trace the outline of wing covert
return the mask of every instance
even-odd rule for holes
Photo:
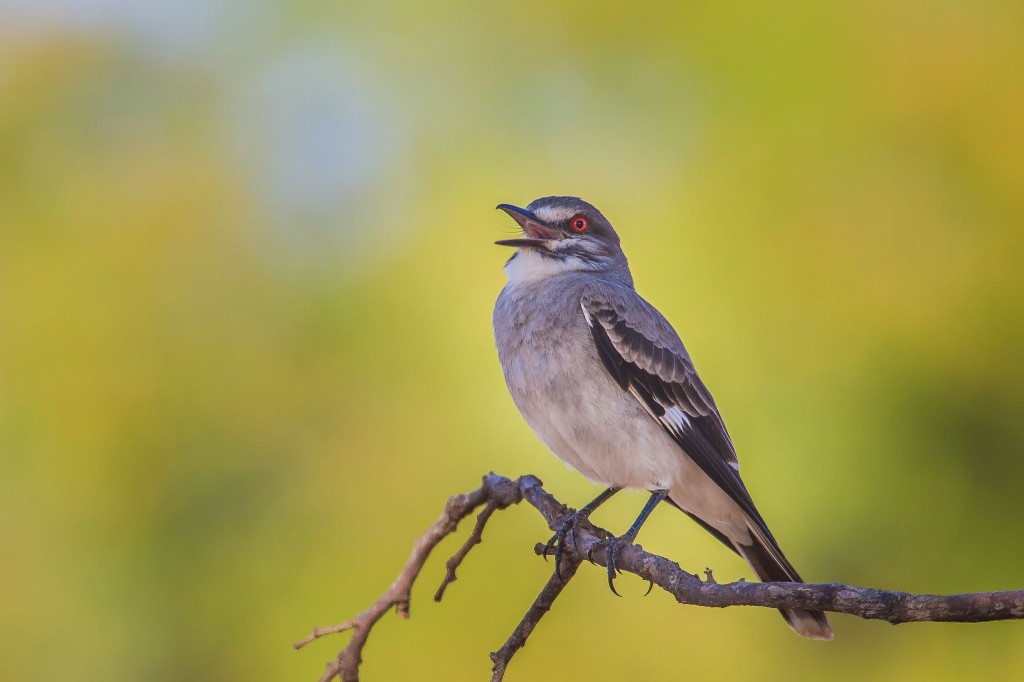
[[[712,397],[700,379],[682,343],[672,328],[659,312],[631,291],[630,299],[590,292],[581,297],[581,307],[603,365],[619,386],[633,395],[680,446],[685,453],[754,520],[764,524],[738,474],[738,463],[733,445]]]

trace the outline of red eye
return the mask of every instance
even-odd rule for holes
[[[578,233],[584,233],[588,228],[588,222],[586,218],[582,216],[576,216],[571,220],[570,224],[573,230]]]

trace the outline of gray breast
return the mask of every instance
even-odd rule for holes
[[[567,275],[529,283],[508,284],[498,297],[493,318],[496,344],[506,383],[514,402],[538,437],[564,462],[592,480],[603,484],[650,489],[667,486],[678,472],[680,453],[676,445],[633,397],[616,384],[602,365],[579,303],[587,283],[581,275]]]

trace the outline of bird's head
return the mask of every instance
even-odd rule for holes
[[[568,272],[585,271],[616,273],[629,277],[628,265],[620,246],[620,239],[608,220],[592,205],[576,197],[544,197],[531,202],[525,209],[509,204],[500,204],[496,207],[509,214],[523,230],[524,237],[496,241],[498,245],[517,247],[518,251],[506,264],[506,271],[511,281],[536,280]]]

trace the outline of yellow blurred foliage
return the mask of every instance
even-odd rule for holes
[[[601,207],[621,233],[641,292],[675,323],[724,412],[753,492],[791,558],[808,579],[919,591],[958,592],[1021,587],[1024,459],[1024,165],[1024,9],[1013,3],[617,3],[182,3],[169,9],[126,2],[18,2],[0,8],[0,569],[0,679],[315,679],[344,641],[331,638],[295,654],[288,646],[313,626],[347,618],[381,593],[448,495],[472,488],[483,472],[535,473],[566,503],[582,504],[595,489],[546,453],[510,404],[494,356],[489,317],[506,253],[490,245],[512,226],[493,205],[577,193]],[[600,571],[583,571],[514,662],[508,679],[1013,679],[1024,666],[1024,636],[1018,623],[888,626],[836,616],[831,645],[801,641],[768,610],[682,608],[623,579],[626,600],[609,595]],[[430,561],[413,596],[412,621],[384,620],[365,651],[366,680],[477,680],[550,571],[529,549],[548,532],[525,508],[498,514],[441,606],[428,599],[443,572],[443,556]],[[721,581],[746,576],[745,567],[683,517],[664,508],[639,540],[694,571],[710,564]],[[634,518],[640,499],[617,499],[594,520],[619,532]]]

